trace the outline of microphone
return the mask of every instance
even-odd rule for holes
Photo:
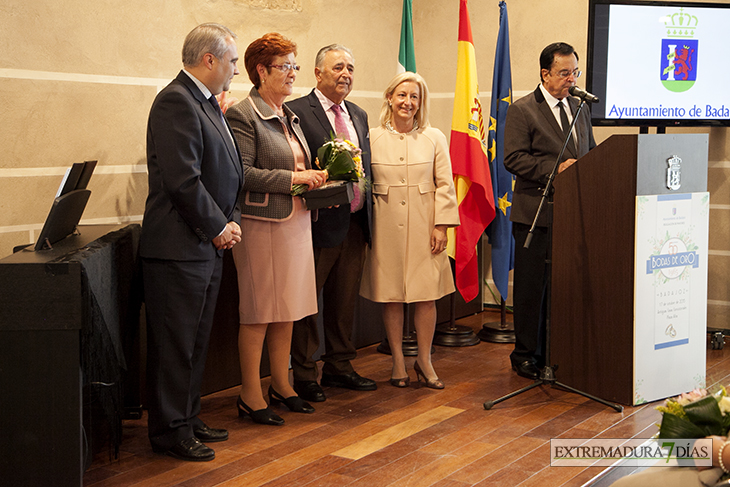
[[[578,97],[588,102],[595,103],[599,102],[599,98],[596,96],[582,89],[577,86],[571,86],[569,89],[569,93],[573,96]]]

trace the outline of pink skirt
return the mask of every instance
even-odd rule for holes
[[[316,281],[311,234],[311,219],[310,212],[304,209],[301,198],[295,197],[293,214],[289,219],[282,221],[267,221],[245,218],[241,219],[242,241],[233,247],[232,251],[237,271],[240,301],[239,306],[240,324],[256,324],[295,321],[317,313]]]

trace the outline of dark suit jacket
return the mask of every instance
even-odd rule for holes
[[[504,140],[504,164],[507,170],[516,175],[511,214],[511,221],[531,225],[540,202],[541,196],[562,146],[565,137],[538,85],[534,92],[514,102],[508,109],[506,120]],[[563,156],[563,160],[581,157],[596,145],[592,131],[589,108],[584,106],[576,122],[575,129],[577,133],[578,149],[576,154],[573,144],[569,144]],[[538,221],[538,226],[547,226],[551,216],[543,210]],[[568,97],[568,102],[574,115],[579,104],[576,98]]]
[[[175,79],[157,95],[150,112],[147,131],[147,154],[149,193],[146,202],[140,245],[140,256],[148,258],[188,261],[210,260],[224,251],[217,251],[212,241],[224,228],[229,221],[240,221],[240,211],[237,201],[243,182],[243,171],[235,142],[226,132],[226,127],[214,108],[191,79],[182,70]]]
[[[313,163],[319,148],[330,139],[330,134],[334,131],[313,89],[308,95],[292,101],[285,104],[300,118],[300,124],[306,138]],[[350,219],[349,207],[345,205],[338,208],[332,208],[319,210],[317,220],[312,223],[313,246],[318,247],[334,247],[342,243],[349,229]],[[345,99],[345,104],[357,133],[362,154],[362,161],[366,176],[372,181],[370,164],[371,158],[368,120],[366,111]],[[368,245],[371,240],[370,234],[372,226],[372,194],[368,188],[363,209],[357,212],[363,227]]]

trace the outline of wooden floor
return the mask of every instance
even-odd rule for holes
[[[389,385],[390,357],[377,352],[375,346],[360,350],[354,365],[360,374],[378,381],[378,390],[370,393],[328,388],[326,402],[314,404],[318,411],[310,415],[292,413],[280,407],[275,410],[287,421],[283,427],[263,426],[238,418],[235,406],[237,387],[204,397],[201,418],[209,425],[230,430],[229,441],[211,444],[217,453],[214,461],[203,463],[184,462],[152,452],[147,439],[146,419],[125,421],[120,459],[110,459],[107,451],[97,455],[84,477],[84,486],[310,486],[358,487],[413,486],[463,487],[470,486],[583,486],[602,474],[603,468],[549,467],[549,439],[554,438],[609,438],[652,437],[659,417],[654,403],[638,407],[627,407],[622,414],[581,396],[544,385],[495,406],[490,412],[483,409],[483,403],[531,383],[511,372],[508,357],[513,345],[485,343],[463,348],[437,347],[433,358],[435,367],[447,388],[437,391],[418,386],[411,368],[412,387],[400,390]],[[707,350],[707,384],[730,383],[730,346],[722,350]],[[498,313],[487,312],[459,321],[479,332],[484,321],[498,321]],[[268,379],[262,379],[262,388],[268,389]]]

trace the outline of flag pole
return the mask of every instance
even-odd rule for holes
[[[514,327],[513,322],[507,322],[506,301],[502,296],[500,306],[500,322],[488,322],[483,324],[481,330],[477,333],[477,337],[482,341],[497,343],[514,343],[515,341]]]
[[[472,346],[481,342],[470,326],[456,324],[456,298],[457,292],[450,293],[450,320],[436,326],[433,343],[440,346],[459,347]],[[454,271],[455,262],[449,258],[452,268],[452,273]],[[477,296],[481,298],[481,291]],[[479,267],[481,273],[481,264]]]

